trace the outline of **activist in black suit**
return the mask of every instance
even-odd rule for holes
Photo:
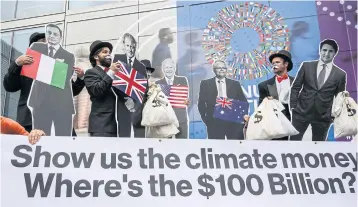
[[[289,92],[294,78],[286,74],[293,68],[293,64],[291,60],[291,55],[287,50],[282,50],[277,53],[273,54],[269,57],[270,62],[272,63],[274,67],[273,70],[276,75],[272,78],[258,84],[259,96],[259,105],[261,104],[264,98],[272,98],[278,100],[282,103],[285,108],[282,112],[287,118],[289,120],[291,120],[291,117],[288,104],[289,102]],[[288,137],[281,138],[276,138],[272,140],[288,140]]]
[[[32,115],[27,105],[28,100],[30,93],[31,87],[34,81],[30,78],[20,75],[22,67],[22,65],[27,65],[33,63],[33,57],[26,55],[22,55],[13,62],[11,64],[6,75],[5,75],[3,84],[6,91],[11,92],[15,92],[20,91],[20,96],[18,104],[17,113],[17,122],[20,123],[29,133],[32,129]],[[79,94],[84,86],[84,82],[79,78],[75,81],[76,82],[72,81],[72,85],[73,95],[75,96]],[[45,33],[33,33],[30,37],[29,46],[35,42],[45,42]],[[79,74],[84,72],[82,69],[78,68],[75,72]],[[49,132],[45,132],[50,134]]]
[[[15,92],[20,91],[20,95],[17,110],[17,117],[16,121],[20,124],[29,132],[32,130],[32,117],[31,112],[27,106],[27,102],[31,88],[33,80],[30,78],[20,75],[22,67],[22,65],[27,65],[33,63],[33,57],[26,55],[20,55],[13,63],[12,61],[10,65],[7,72],[4,77],[3,84],[4,87],[7,92]],[[44,42],[46,41],[45,37],[45,33],[36,33],[31,34],[29,41],[29,46],[35,42]]]
[[[334,65],[333,60],[338,52],[338,46],[335,40],[327,39],[320,43],[320,60],[302,63],[300,68],[291,88],[290,105],[292,112],[292,121],[293,125],[300,133],[297,135],[290,137],[290,140],[301,140],[309,124],[312,126],[312,141],[325,141],[327,136],[327,132],[332,122],[331,111],[334,97],[340,92],[345,91],[346,87],[346,72]]]
[[[133,120],[136,113],[141,108],[141,104],[136,102],[127,96],[128,102],[123,103],[119,103],[118,107],[117,116],[121,117],[118,121],[118,126],[120,130],[119,137],[131,137],[131,127],[133,124],[134,133],[134,137],[139,138],[145,138],[145,127],[136,125]],[[134,37],[128,33],[123,34],[123,43],[125,54],[118,54],[114,55],[113,62],[121,61],[126,67],[133,68],[139,73],[143,75],[147,79],[147,73],[146,66],[135,57],[136,51],[137,43]],[[131,103],[130,105],[135,104],[133,109],[124,103]]]
[[[90,54],[89,58],[93,68],[86,71],[84,80],[92,103],[89,118],[88,132],[94,137],[118,137],[117,131],[116,108],[116,99],[118,99],[117,103],[124,103],[124,93],[112,87],[113,75],[118,71],[119,63],[114,63],[111,65],[112,60],[111,58],[111,54],[113,47],[110,43],[97,40],[90,45]]]
[[[183,76],[177,76],[175,75],[176,71],[176,69],[174,61],[170,58],[169,59],[165,59],[162,64],[162,70],[165,77],[164,78],[157,81],[156,84],[163,84],[179,86],[185,86],[189,87],[188,84],[187,78]],[[180,131],[179,133],[175,135],[175,138],[179,138],[188,139],[188,116],[187,107],[183,108],[177,108],[173,107],[173,109],[176,115],[179,122],[179,126],[178,130]],[[186,99],[183,103],[184,105],[188,105],[188,99]]]
[[[216,102],[216,98],[219,96],[242,101],[247,103],[247,100],[242,90],[240,83],[236,81],[226,78],[227,71],[227,67],[225,61],[216,61],[213,65],[213,70],[217,77],[201,81],[200,86],[198,105],[198,109],[202,119],[206,126],[207,127],[208,139],[225,139],[225,135],[227,139],[244,139],[243,130],[244,124],[235,123],[221,120],[213,117],[214,110]]]

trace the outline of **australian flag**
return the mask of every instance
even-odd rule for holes
[[[133,68],[131,68],[125,67],[125,65],[119,61],[120,63],[120,71],[115,74],[115,78],[113,81],[112,86],[113,86],[122,91],[127,95],[133,98],[133,99],[142,103],[144,93],[145,93],[147,86],[147,80],[144,75],[143,75],[139,73]]]
[[[220,97],[217,97],[216,101],[216,105],[215,105],[213,117],[219,119],[231,122],[242,123],[244,122],[244,115],[248,114],[249,107],[249,103],[247,102]]]

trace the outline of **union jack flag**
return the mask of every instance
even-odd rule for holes
[[[167,97],[169,101],[173,108],[186,108],[187,106],[185,103],[185,102],[188,98],[188,86],[182,85],[171,85],[173,86],[166,84],[159,84],[162,90],[162,91]]]
[[[112,85],[113,86],[122,91],[129,96],[133,98],[133,99],[142,103],[143,98],[143,94],[145,93],[147,86],[147,80],[144,75],[141,74],[137,72],[138,71],[133,68],[129,69],[131,68],[126,67],[123,63],[119,61],[120,63],[120,67],[119,72],[116,73]]]

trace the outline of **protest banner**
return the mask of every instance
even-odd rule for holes
[[[357,205],[356,195],[357,147],[351,143],[278,142],[248,141],[191,140],[128,139],[96,138],[42,137],[39,143],[33,146],[28,144],[27,137],[2,135],[1,140],[1,207],[24,206],[30,207],[47,206],[55,207],[60,206],[72,207],[83,206],[89,207],[106,206],[149,206],[162,207],[196,206],[215,207],[220,206],[231,207],[244,206],[287,207],[317,206],[332,207],[341,206],[352,207]]]

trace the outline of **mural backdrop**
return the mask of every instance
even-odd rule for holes
[[[178,9],[177,20],[178,31],[182,28],[189,32],[178,33],[178,74],[187,77],[190,85],[190,104],[188,109],[190,124],[190,139],[202,139],[207,137],[206,128],[200,117],[197,107],[200,81],[214,76],[211,64],[218,59],[224,60],[229,66],[229,78],[239,81],[250,105],[249,111],[250,115],[257,106],[258,100],[257,84],[274,76],[267,58],[273,52],[283,49],[291,51],[294,67],[288,75],[295,76],[302,61],[316,60],[319,56],[319,41],[328,38],[333,38],[338,42],[340,50],[333,63],[347,72],[347,89],[356,100],[357,92],[357,3],[350,1],[341,1],[331,2],[321,1],[279,2],[264,1],[254,2],[235,1],[206,3],[179,1],[178,5],[184,9]],[[333,134],[333,128],[331,127],[328,139],[334,141]],[[336,140],[345,141],[351,139],[344,137]]]

